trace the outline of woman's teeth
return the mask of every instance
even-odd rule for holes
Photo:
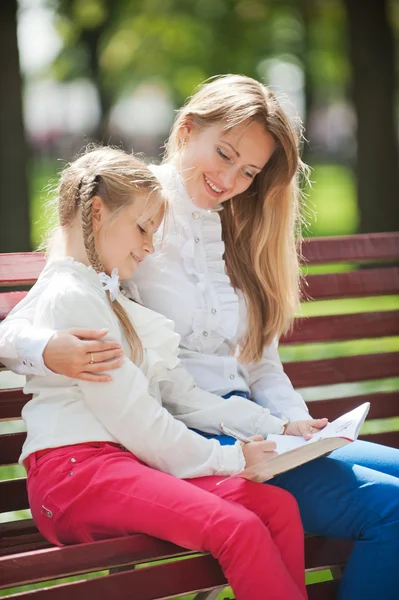
[[[217,193],[219,193],[219,194],[223,192],[224,191],[218,188],[204,175],[205,180],[211,189]]]

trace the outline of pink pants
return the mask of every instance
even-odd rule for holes
[[[58,448],[36,460],[34,453],[29,457],[28,492],[33,517],[41,533],[53,543],[58,545],[79,543],[138,533],[145,533],[193,550],[210,552],[219,562],[229,583],[233,589],[237,600],[302,600],[307,597],[304,579],[304,538],[299,512],[294,498],[282,489],[235,478],[215,486],[221,478],[214,476],[183,480],[148,467],[126,450],[101,442]]]

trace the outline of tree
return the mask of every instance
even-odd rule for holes
[[[0,146],[0,252],[26,251],[30,249],[30,226],[27,175],[28,155],[28,149],[25,137],[22,112],[21,81],[17,40],[17,25],[16,21],[17,5],[17,0],[3,0],[0,4],[0,54],[3,58],[0,62],[0,79],[1,83],[0,104],[0,127],[2,138],[2,142]]]
[[[394,231],[399,229],[399,207],[398,198],[399,184],[397,131],[395,113],[395,83],[394,38],[388,16],[388,5],[386,0],[369,0],[363,3],[356,0],[344,0],[348,16],[349,46],[353,72],[353,95],[357,116],[357,176],[358,198],[361,218],[360,227],[362,232]]]

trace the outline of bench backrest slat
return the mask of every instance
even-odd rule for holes
[[[306,263],[317,264],[358,262],[365,261],[382,261],[395,259],[399,257],[399,232],[387,232],[385,233],[363,234],[358,234],[346,236],[334,236],[326,238],[308,238],[303,242],[302,253]]]

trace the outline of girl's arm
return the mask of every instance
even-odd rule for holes
[[[260,405],[268,408],[273,415],[284,416],[291,422],[311,419],[306,405],[300,394],[294,390],[291,382],[285,373],[278,352],[278,342],[276,338],[270,345],[265,347],[262,359],[257,363],[253,363],[246,367],[249,374],[250,380],[251,395],[255,402]]]
[[[282,433],[287,420],[276,417],[270,414],[270,410],[239,396],[233,396],[227,401],[221,397],[196,387],[193,377],[180,365],[174,369],[170,371],[170,380],[160,382],[163,403],[174,416],[189,427],[212,433],[221,434],[220,424],[223,423],[239,430],[248,435],[260,434],[265,436],[269,433]]]
[[[123,364],[114,374],[112,381],[100,384],[87,381],[76,380],[87,404],[94,415],[120,443],[148,465],[181,478],[189,478],[210,475],[227,475],[240,471],[244,466],[245,462],[240,444],[222,447],[218,442],[206,439],[189,430],[183,423],[177,420],[150,394],[147,380],[142,371],[129,358],[125,357]],[[109,308],[106,299],[100,295],[98,291],[91,291],[88,286],[77,285],[71,276],[67,281],[57,281],[58,276],[54,278],[53,293],[47,293],[46,301],[41,303],[37,320],[59,329],[84,326],[109,329],[109,335],[123,343],[118,322]]]

